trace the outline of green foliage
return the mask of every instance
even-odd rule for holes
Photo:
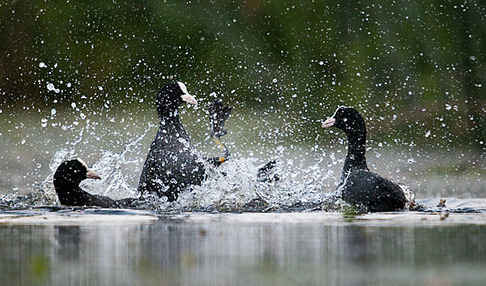
[[[393,128],[419,142],[443,141],[445,137],[454,144],[465,143],[484,148],[480,142],[483,134],[485,98],[482,94],[486,83],[486,4],[481,1],[456,2],[452,1],[282,1],[260,0],[234,1],[43,1],[9,1],[0,4],[0,106],[50,105],[54,99],[65,104],[85,96],[96,102],[115,101],[134,105],[150,101],[156,89],[169,78],[177,78],[186,82],[193,92],[203,97],[214,91],[244,108],[273,109],[315,121],[332,112],[338,104],[355,105],[370,118],[383,117],[370,126],[377,136],[383,138]],[[429,129],[440,130],[428,138],[421,136]],[[58,92],[46,88],[49,83],[54,84]],[[451,110],[445,108],[446,104],[457,107]],[[393,115],[398,116],[397,121],[391,123]]]

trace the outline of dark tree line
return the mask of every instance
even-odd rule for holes
[[[339,104],[356,105],[370,119],[377,119],[376,132],[386,133],[389,128],[398,128],[403,137],[412,136],[412,130],[433,128],[440,137],[452,138],[455,143],[469,143],[484,149],[486,100],[483,94],[486,87],[486,2],[482,1],[287,1],[254,0],[240,1],[163,1],[157,0],[129,1],[18,1],[0,2],[0,105],[4,110],[28,106],[47,107],[54,101],[61,105],[87,95],[95,105],[109,99],[119,99],[126,105],[144,105],[151,100],[155,90],[170,78],[177,78],[187,83],[194,92],[204,97],[214,90],[242,107],[283,110],[315,120],[331,112]]]

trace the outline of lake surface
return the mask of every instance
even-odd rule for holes
[[[8,283],[2,285],[483,285],[486,280],[486,214],[451,214],[442,221],[438,213],[417,213],[413,212],[370,214],[351,219],[345,218],[339,213],[312,212],[308,213],[263,213],[223,214],[191,213],[157,217],[149,212],[129,213],[95,210],[67,210],[53,212],[44,210],[20,212],[4,211],[0,216],[0,280]]]

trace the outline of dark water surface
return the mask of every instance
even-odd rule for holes
[[[401,213],[389,214],[371,214],[348,220],[336,213],[314,212],[310,213],[256,214],[185,214],[175,216],[154,217],[149,214],[136,216],[85,214],[78,219],[63,219],[58,215],[29,217],[18,214],[13,224],[3,213],[0,228],[0,279],[2,285],[484,285],[486,276],[486,214],[451,214],[449,218],[441,221],[438,214]],[[136,217],[138,221],[128,220]]]

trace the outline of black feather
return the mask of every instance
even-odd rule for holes
[[[366,128],[365,123],[358,111],[353,108],[347,107],[339,107],[336,111],[332,118],[335,120],[332,126],[341,129],[346,133],[348,141],[348,151],[344,165],[338,190],[341,190],[343,200],[351,204],[360,205],[366,207],[370,212],[385,211],[391,211],[403,209],[407,201],[405,196],[401,187],[389,180],[384,178],[377,174],[369,171],[367,164],[365,155],[366,147]]]
[[[227,133],[224,127],[225,122],[229,117],[233,108],[229,106],[224,106],[221,100],[214,100],[209,109],[210,116],[211,130],[211,135],[218,138],[225,135]]]
[[[114,200],[105,196],[91,194],[80,188],[79,184],[87,178],[88,169],[79,159],[73,159],[75,160],[63,161],[57,169],[54,175],[53,183],[59,200],[62,205],[73,206],[95,206],[107,208],[122,208],[129,207],[137,200],[135,199],[129,198],[121,200]]]

